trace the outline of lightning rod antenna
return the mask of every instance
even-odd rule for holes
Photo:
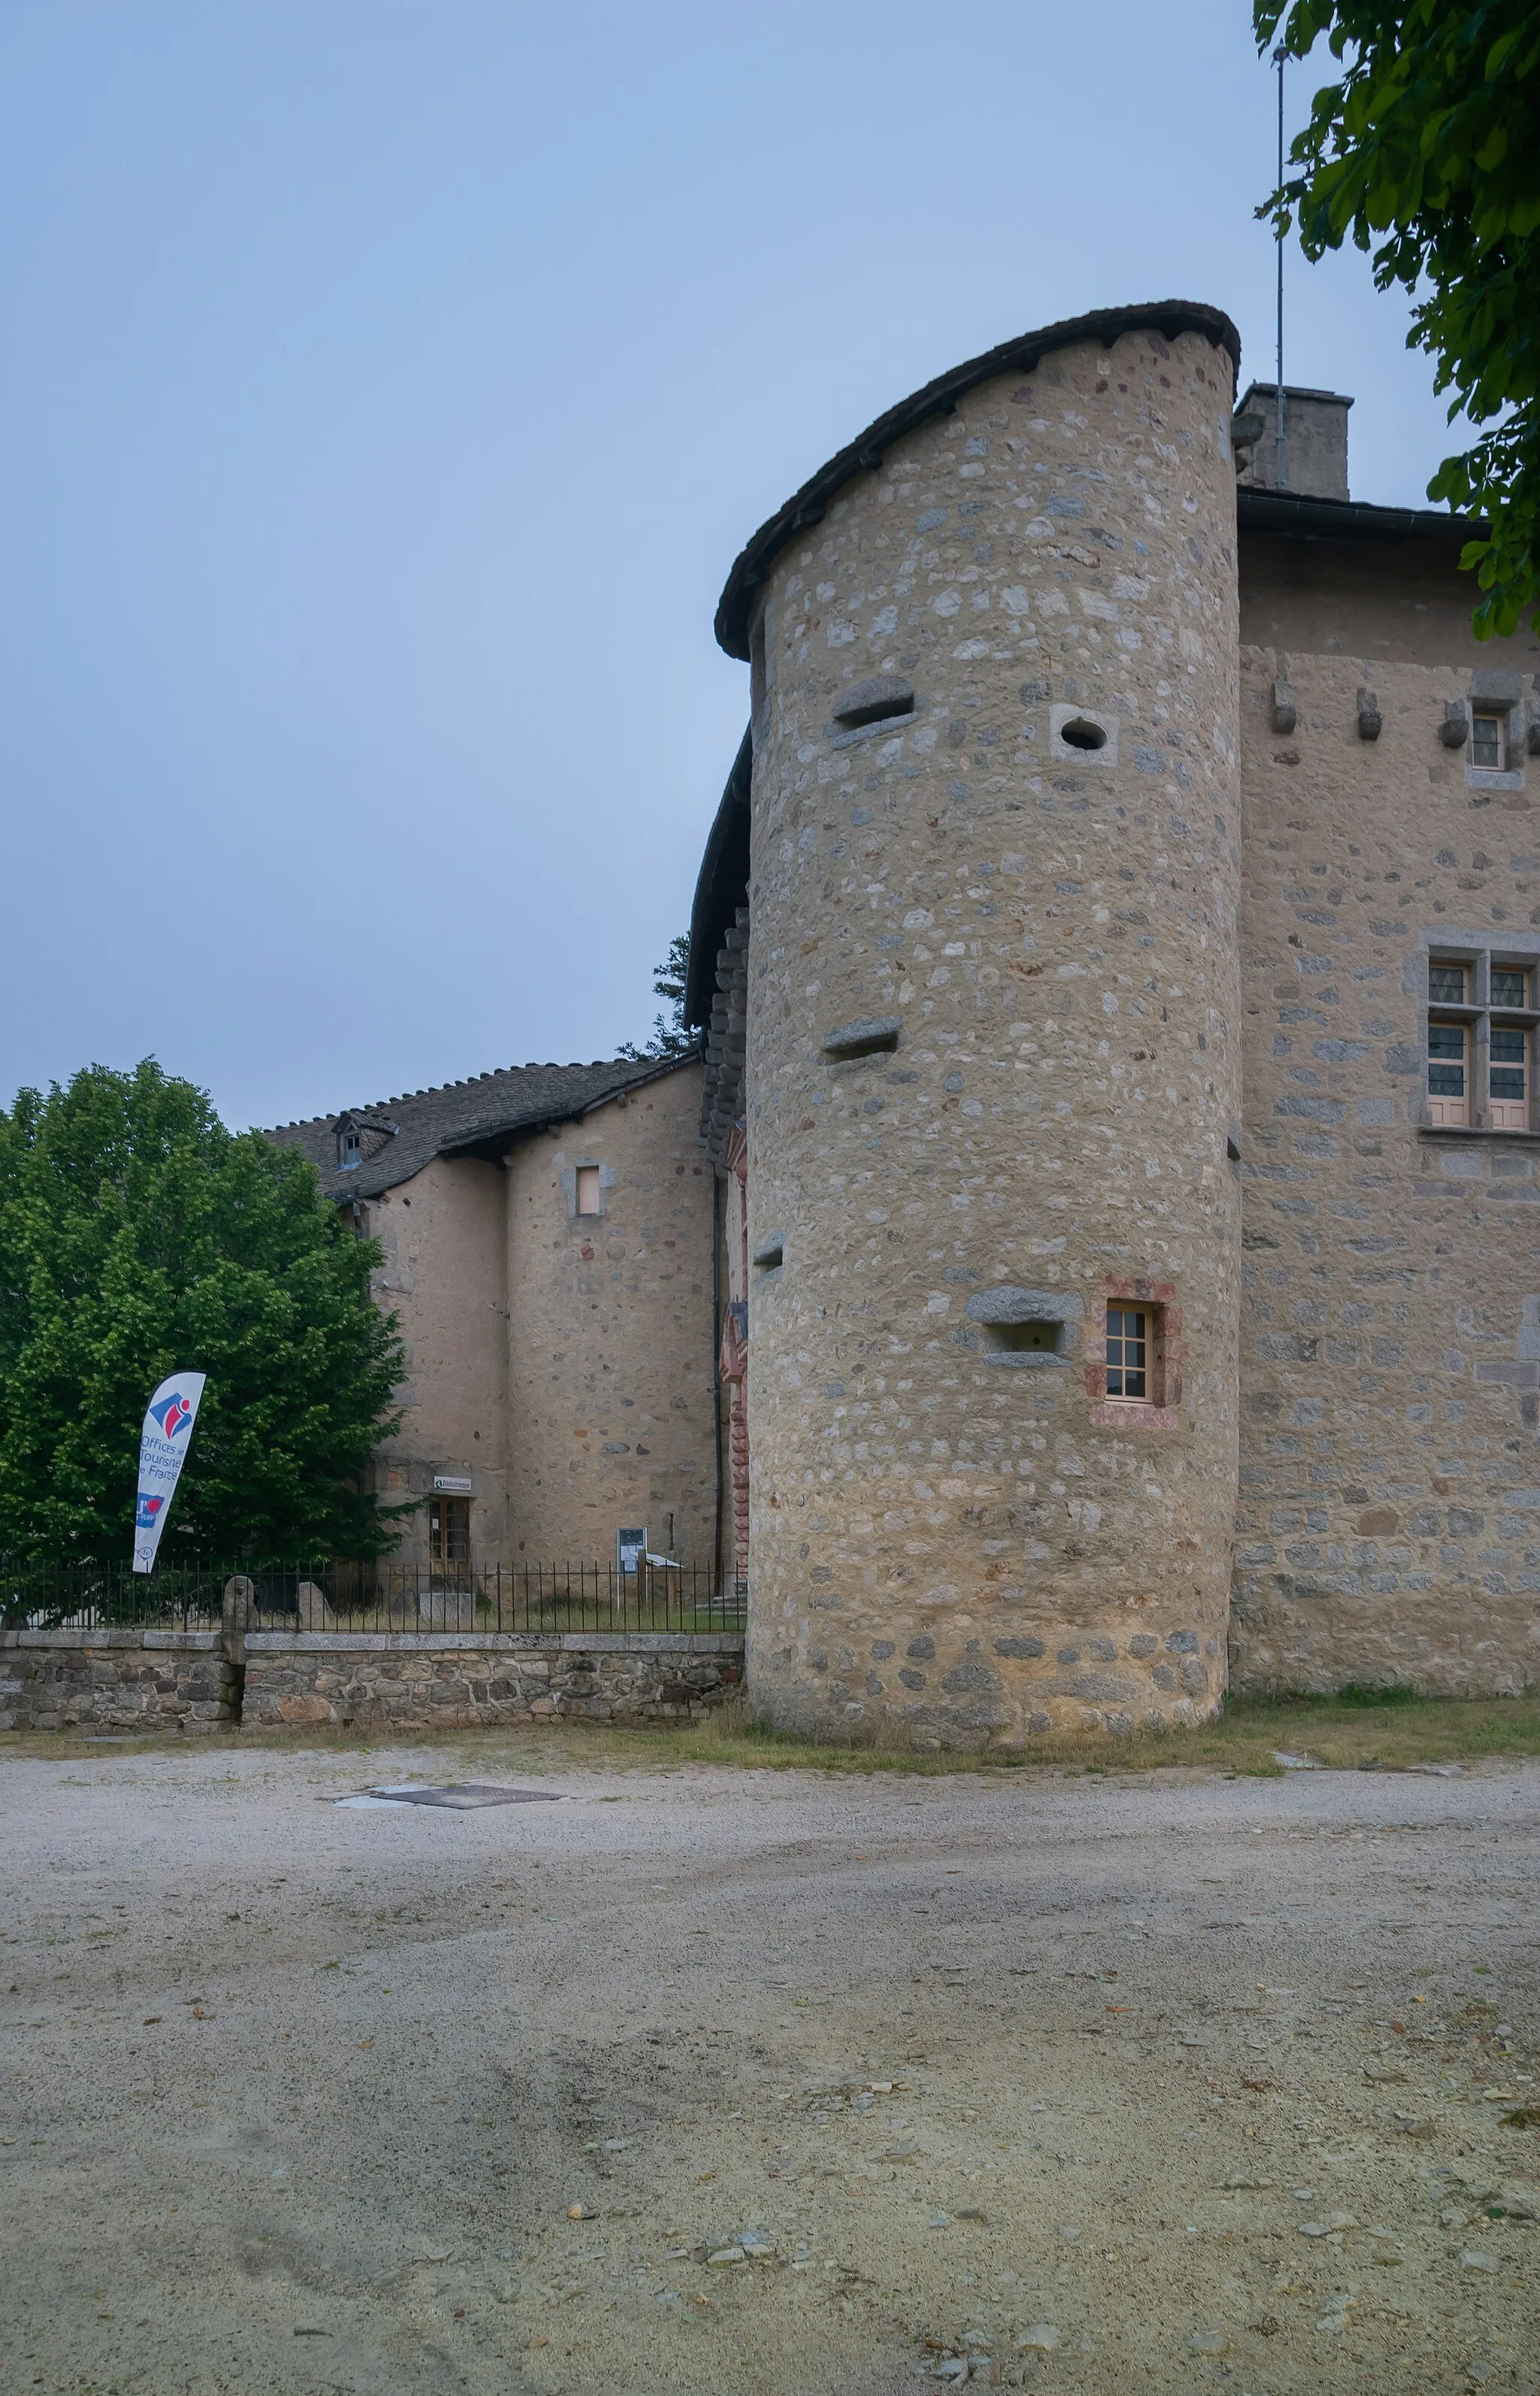
[[[1285,486],[1285,424],[1283,311],[1283,229],[1281,213],[1277,234],[1276,332],[1276,436],[1275,488],[1281,492]],[[1284,170],[1284,107],[1283,80],[1286,49],[1281,45],[1273,53],[1278,71],[1278,188],[1281,191]]]

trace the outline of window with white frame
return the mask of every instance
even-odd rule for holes
[[[1507,958],[1489,951],[1462,956],[1430,956],[1428,969],[1427,1119],[1432,1127],[1526,1133],[1532,1126],[1531,1045],[1535,1030],[1534,961]]]
[[[1106,1367],[1105,1392],[1109,1401],[1162,1406],[1167,1403],[1165,1310],[1162,1305],[1111,1300],[1107,1307],[1105,1346]]]
[[[1490,999],[1493,1011],[1490,1021],[1488,1081],[1488,1113],[1493,1129],[1522,1131],[1530,1127],[1529,1049],[1532,1032],[1528,1018],[1532,994],[1530,975],[1524,969],[1493,964],[1490,975]],[[1499,1014],[1498,1009],[1512,1010],[1511,1015]]]
[[[1472,710],[1471,748],[1471,763],[1478,770],[1503,772],[1508,769],[1507,742],[1507,710],[1478,707]]]
[[[1107,1397],[1148,1403],[1151,1390],[1151,1321],[1148,1308],[1109,1304],[1107,1312],[1106,1356]]]

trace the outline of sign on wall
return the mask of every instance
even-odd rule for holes
[[[162,1381],[153,1393],[143,1419],[134,1529],[133,1571],[147,1574],[153,1570],[158,1545],[185,1458],[206,1377],[200,1372],[174,1375]]]
[[[433,1478],[433,1490],[437,1494],[472,1495],[472,1480],[471,1475],[435,1474]]]

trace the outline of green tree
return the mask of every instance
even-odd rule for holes
[[[1409,342],[1436,360],[1436,390],[1451,392],[1450,412],[1491,428],[1467,450],[1445,459],[1428,486],[1428,496],[1486,519],[1486,536],[1467,543],[1462,556],[1484,592],[1472,616],[1479,637],[1514,632],[1526,611],[1540,621],[1536,550],[1540,475],[1540,10],[1533,0],[1254,0],[1257,44],[1304,60],[1322,33],[1345,72],[1316,94],[1309,123],[1291,147],[1298,169],[1259,211],[1285,229],[1296,217],[1304,253],[1312,260],[1351,239],[1372,256],[1378,288],[1399,284],[1416,300]]]
[[[393,1544],[392,1514],[361,1485],[369,1451],[399,1424],[391,1393],[402,1372],[394,1319],[383,1317],[368,1293],[378,1249],[354,1237],[301,1153],[225,1129],[203,1093],[147,1060],[129,1074],[90,1066],[45,1097],[25,1089],[0,1120],[0,1550],[106,1559],[129,1548],[142,1413],[154,1384],[175,1369],[203,1369],[209,1378],[161,1551],[195,1547],[228,1556],[372,1555]]]
[[[659,1012],[654,1018],[653,1034],[644,1047],[630,1042],[620,1045],[617,1056],[640,1060],[646,1058],[666,1058],[687,1054],[697,1045],[696,1035],[684,1028],[684,1008],[689,960],[689,936],[687,932],[672,938],[666,961],[654,966],[654,993],[669,1002],[669,1015]]]

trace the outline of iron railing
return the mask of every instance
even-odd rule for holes
[[[207,1631],[220,1627],[228,1584],[243,1580],[249,1631],[473,1633],[629,1631],[741,1631],[747,1596],[742,1582],[721,1587],[710,1567],[648,1561],[628,1573],[610,1564],[542,1564],[445,1569],[404,1564],[394,1560],[282,1563],[177,1559],[160,1564],[151,1576],[134,1575],[129,1565],[0,1560],[0,1628],[157,1628]]]

